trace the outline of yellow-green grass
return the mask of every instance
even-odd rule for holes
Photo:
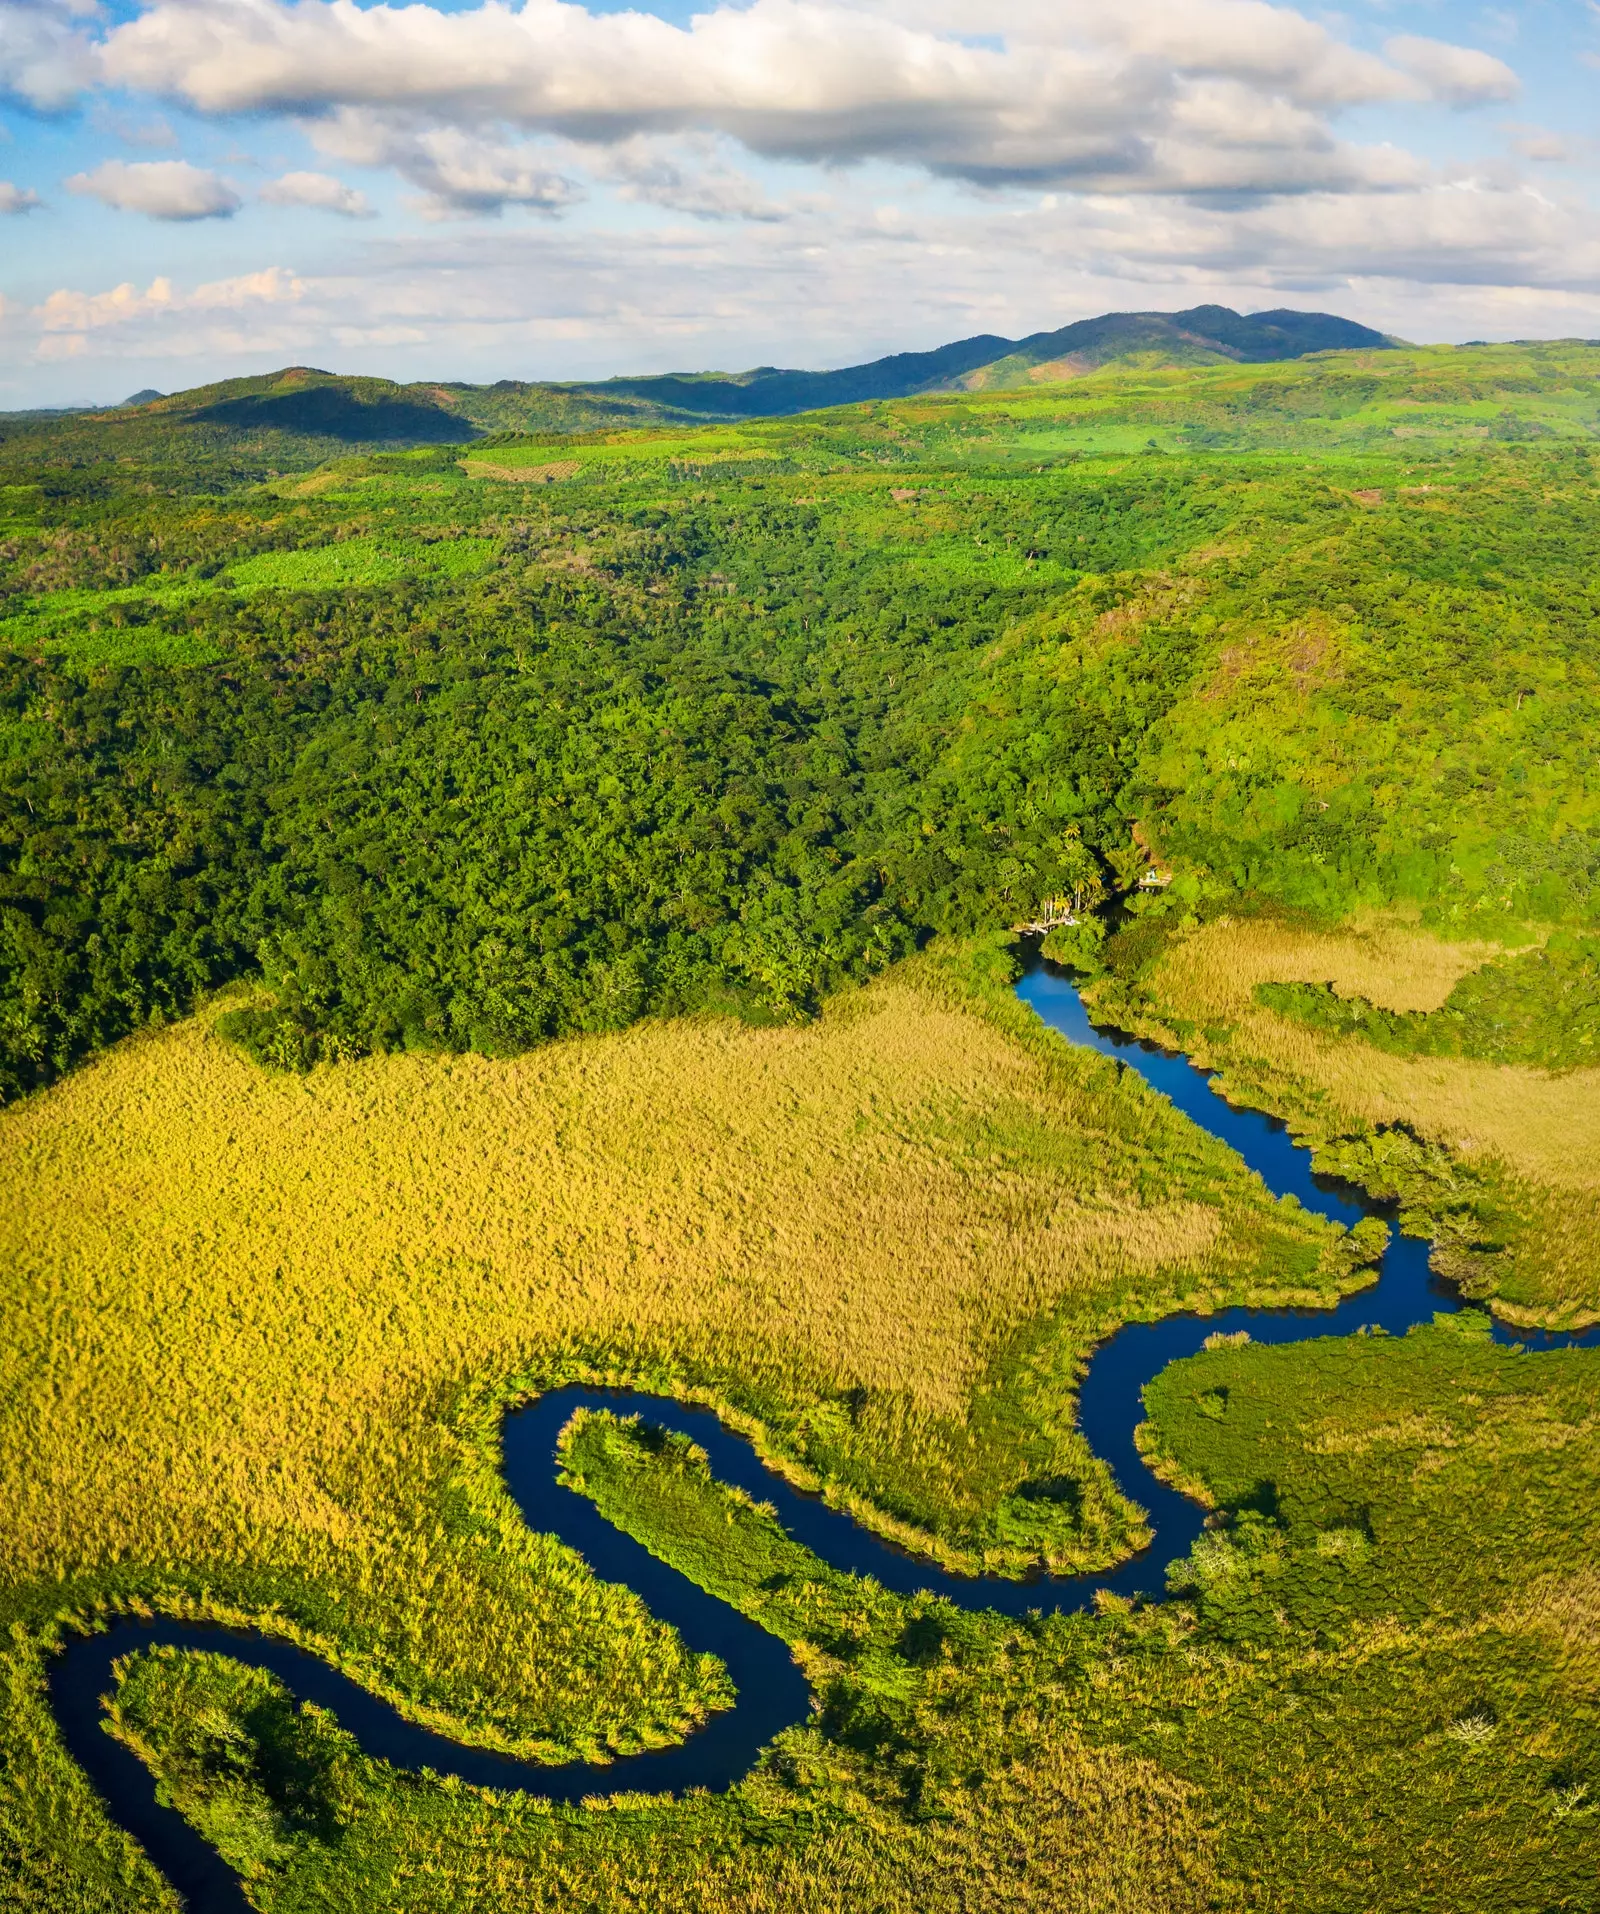
[[[1168,367],[1113,365],[1055,382],[948,395],[930,395],[896,404],[893,415],[905,420],[966,410],[976,419],[1032,424],[1071,419],[1088,430],[1115,433],[1136,422],[1159,428],[1209,422],[1208,407],[1225,410],[1243,399],[1265,409],[1278,405],[1279,438],[1286,414],[1311,439],[1330,448],[1361,438],[1482,437],[1510,411],[1563,436],[1587,438],[1595,425],[1592,382],[1596,350],[1580,341],[1565,341],[1535,347],[1429,348],[1340,352],[1269,364]]]
[[[34,643],[69,652],[85,663],[204,663],[220,655],[211,643],[155,626],[101,630],[96,622],[144,605],[175,612],[226,588],[242,592],[356,589],[392,583],[404,577],[454,578],[483,569],[494,559],[498,542],[489,537],[461,536],[430,541],[361,535],[315,547],[266,552],[238,561],[222,576],[209,580],[191,572],[154,574],[134,585],[104,589],[68,589],[41,594],[0,623],[0,638],[18,647]]]
[[[8,1332],[0,1363],[0,1480],[5,1484],[4,1611],[17,1625],[1,1707],[0,1845],[32,1869],[116,1872],[120,1850],[55,1745],[40,1691],[39,1649],[73,1611],[145,1601],[249,1616],[310,1642],[423,1719],[543,1756],[635,1746],[678,1731],[719,1699],[720,1676],[689,1660],[629,1593],[596,1585],[574,1556],[523,1527],[494,1470],[494,1405],[564,1375],[607,1373],[728,1402],[804,1475],[806,1457],[837,1461],[838,1493],[864,1510],[945,1509],[945,1559],[1028,1560],[993,1519],[1009,1489],[1037,1470],[1085,1481],[1085,1527],[1046,1550],[1064,1560],[1108,1560],[1143,1532],[1072,1426],[1071,1386],[1082,1350],[1117,1320],[1229,1296],[1317,1295],[1350,1280],[1348,1252],[1327,1225],[1272,1200],[1234,1158],[1109,1063],[1068,1049],[1006,997],[926,958],[794,1029],[694,1020],[555,1045],[514,1061],[393,1055],[289,1078],[262,1072],[213,1034],[214,1012],[123,1044],[75,1076],[0,1115],[0,1258]]]
[[[1503,953],[1498,945],[1440,940],[1398,919],[1370,919],[1330,931],[1266,917],[1223,918],[1175,936],[1141,984],[1143,1020],[1150,1029],[1179,1030],[1186,1050],[1221,1073],[1222,1085],[1235,1100],[1270,1108],[1320,1140],[1402,1125],[1490,1191],[1506,1206],[1516,1234],[1495,1275],[1494,1306],[1514,1322],[1583,1322],[1600,1315],[1600,1263],[1593,1251],[1600,1224],[1600,1069],[1559,1072],[1456,1058],[1389,1055],[1364,1042],[1317,1032],[1254,1001],[1255,985],[1269,981],[1330,983],[1339,991],[1398,1011],[1438,1009],[1460,977]],[[1093,986],[1090,994],[1127,1016],[1131,1007],[1112,983]],[[1441,1256],[1446,1271],[1467,1274],[1472,1260]]]
[[[743,429],[711,424],[703,428],[644,428],[596,433],[550,443],[498,445],[467,453],[459,463],[469,476],[558,480],[591,469],[607,470],[637,462],[668,463],[683,461],[760,459],[773,457],[775,440],[787,436],[783,425]]]
[[[272,1678],[212,1655],[137,1657],[120,1688],[119,1729],[156,1767],[176,1804],[240,1874],[268,1914],[334,1907],[411,1914],[504,1907],[532,1914],[875,1914],[970,1914],[993,1908],[1024,1914],[1195,1914],[1216,1904],[1215,1832],[1202,1795],[1148,1757],[1087,1743],[1063,1717],[1053,1660],[1014,1627],[1004,1635],[1007,1682],[999,1692],[954,1666],[908,1682],[924,1689],[914,1713],[939,1762],[921,1764],[922,1813],[906,1813],[904,1762],[804,1728],[784,1734],[777,1757],[720,1797],[694,1791],[674,1803],[628,1794],[551,1812],[536,1800],[407,1779],[363,1757],[326,1716],[300,1717]],[[315,1767],[320,1827],[269,1795],[249,1760],[265,1731]]]
[[[175,1802],[249,1880],[269,1914],[343,1906],[425,1910],[485,1905],[603,1910],[839,1909],[1251,1909],[1296,1914],[1586,1908],[1593,1872],[1596,1575],[1595,1357],[1581,1352],[1527,1358],[1495,1345],[1470,1314],[1412,1333],[1261,1347],[1235,1336],[1163,1373],[1149,1393],[1151,1447],[1173,1475],[1232,1512],[1177,1570],[1181,1601],[1019,1622],[880,1591],[818,1561],[746,1497],[717,1483],[693,1444],[651,1441],[607,1414],[576,1419],[565,1464],[610,1520],[793,1645],[824,1705],[821,1727],[791,1729],[729,1794],[667,1803],[634,1795],[576,1812],[405,1778],[363,1758],[324,1715],[296,1713],[270,1678],[210,1655],[134,1657],[119,1693],[120,1730],[149,1757]],[[1275,1492],[1277,1519],[1261,1515],[1262,1488]]]

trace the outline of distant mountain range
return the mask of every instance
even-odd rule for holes
[[[1016,341],[985,334],[923,353],[902,353],[838,371],[812,372],[765,367],[737,375],[705,374],[613,379],[589,390],[604,393],[623,392],[683,411],[726,417],[772,417],[843,404],[957,390],[989,390],[1070,380],[1112,365],[1163,367],[1287,360],[1326,350],[1385,349],[1397,342],[1372,329],[1333,315],[1279,309],[1245,316],[1222,306],[1203,306],[1176,313],[1141,312],[1105,315]]]
[[[1383,350],[1401,342],[1336,315],[1280,309],[1245,315],[1218,305],[1184,311],[1109,314],[1017,340],[984,334],[926,352],[897,354],[832,372],[763,367],[736,374],[709,372],[626,377],[588,383],[408,384],[298,367],[167,396],[142,390],[110,415],[139,413],[184,424],[316,436],[351,443],[453,443],[504,430],[565,433],[625,426],[777,417],[847,404],[957,391],[990,391],[1062,382],[1116,366],[1147,369],[1288,360],[1327,350]]]

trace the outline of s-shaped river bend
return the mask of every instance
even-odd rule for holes
[[[404,1720],[394,1709],[306,1651],[253,1633],[173,1620],[122,1620],[97,1635],[72,1637],[50,1666],[48,1691],[65,1745],[97,1787],[113,1818],[139,1842],[196,1914],[251,1914],[237,1877],[175,1810],[157,1801],[152,1774],[130,1750],[104,1732],[103,1698],[115,1687],[114,1661],[156,1644],[215,1651],[274,1673],[296,1696],[330,1709],[370,1756],[496,1789],[523,1790],[566,1804],[597,1793],[726,1787],[743,1775],[773,1736],[810,1713],[808,1686],[783,1643],[658,1559],[603,1518],[591,1501],[558,1483],[555,1456],[558,1433],[580,1406],[640,1416],[699,1442],[719,1478],[773,1504],[789,1533],[826,1561],[906,1594],[928,1590],[966,1609],[1074,1611],[1089,1607],[1097,1591],[1160,1595],[1167,1562],[1187,1554],[1203,1528],[1205,1510],[1149,1473],[1134,1443],[1144,1388],[1169,1362],[1197,1353],[1209,1335],[1247,1329],[1255,1341],[1279,1343],[1373,1327],[1398,1335],[1461,1302],[1430,1277],[1426,1243],[1396,1236],[1385,1255],[1377,1283],[1324,1311],[1235,1309],[1126,1325],[1095,1350],[1080,1391],[1079,1426],[1123,1488],[1147,1509],[1156,1540],[1152,1547],[1110,1574],[1023,1582],[952,1575],[899,1550],[765,1469],[745,1440],[724,1430],[713,1414],[654,1396],[576,1388],[553,1392],[507,1417],[503,1431],[505,1482],[530,1528],[555,1535],[582,1554],[598,1578],[630,1585],[696,1651],[711,1651],[726,1664],[738,1698],[681,1744],[596,1764],[549,1766],[471,1748]],[[1353,1189],[1312,1176],[1309,1154],[1272,1118],[1231,1108],[1187,1059],[1093,1025],[1071,980],[1040,964],[1017,984],[1018,996],[1067,1039],[1119,1059],[1206,1129],[1234,1147],[1274,1191],[1347,1226],[1383,1210]],[[1570,1336],[1515,1332],[1493,1325],[1496,1341],[1541,1349],[1600,1343],[1600,1327]]]

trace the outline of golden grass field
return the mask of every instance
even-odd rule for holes
[[[1520,1224],[1514,1275],[1493,1301],[1510,1320],[1594,1320],[1600,1307],[1600,1070],[1562,1072],[1454,1058],[1396,1056],[1362,1042],[1319,1033],[1254,1002],[1254,986],[1269,981],[1325,983],[1393,1010],[1435,1010],[1460,978],[1502,952],[1499,946],[1439,940],[1397,919],[1368,919],[1329,932],[1263,917],[1217,920],[1176,937],[1142,983],[1149,1017],[1157,1024],[1184,1023],[1184,1045],[1197,1060],[1219,1070],[1230,1096],[1276,1110],[1315,1137],[1402,1123],[1490,1182],[1512,1208]]]
[[[1115,1067],[1050,1037],[1005,993],[926,958],[831,1004],[813,1026],[764,1029],[705,1019],[556,1044],[515,1060],[391,1055],[289,1077],[262,1072],[212,1032],[215,1011],[120,1045],[59,1085],[0,1114],[0,1259],[8,1332],[0,1361],[0,1478],[6,1486],[3,1604],[18,1628],[1,1709],[0,1840],[116,1848],[54,1743],[39,1693],[38,1647],[74,1609],[146,1601],[246,1614],[308,1641],[417,1714],[494,1743],[550,1755],[626,1748],[682,1730],[719,1689],[628,1592],[596,1584],[575,1556],[525,1528],[494,1473],[494,1406],[562,1375],[605,1373],[773,1410],[767,1440],[793,1457],[855,1390],[853,1502],[881,1482],[884,1503],[915,1452],[928,1505],[942,1495],[980,1548],[989,1506],[1026,1471],[1006,1445],[1025,1439],[1086,1481],[1085,1558],[1124,1551],[1140,1526],[1071,1425],[1072,1363],[1115,1320],[1225,1295],[1308,1294],[1350,1280],[1337,1235],[1317,1219],[1277,1205],[1237,1160]]]

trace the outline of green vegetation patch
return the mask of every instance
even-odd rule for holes
[[[491,1881],[502,1895],[554,1907],[578,1882],[592,1909],[881,1908],[1092,1910],[1268,1909],[1300,1914],[1535,1914],[1589,1906],[1599,1801],[1595,1548],[1600,1536],[1595,1355],[1525,1356],[1494,1346],[1471,1316],[1398,1338],[1357,1337],[1266,1348],[1233,1338],[1165,1372],[1148,1392],[1150,1450],[1219,1503],[1218,1522],[1172,1576],[1175,1598],[1152,1608],[1014,1620],[891,1593],[819,1562],[746,1497],[717,1483],[694,1444],[606,1415],[580,1416],[565,1439],[567,1477],[645,1546],[792,1644],[812,1680],[818,1708],[726,1796],[672,1801],[632,1795],[573,1811],[399,1776],[367,1760],[315,1709],[295,1710],[272,1681],[208,1656],[144,1656],[124,1674],[117,1714],[186,1813],[285,1910],[381,1892],[387,1905],[431,1908]]]
[[[240,591],[360,588],[384,584],[406,576],[459,578],[483,569],[495,555],[496,541],[481,537],[457,537],[428,541],[366,535],[315,548],[268,552],[231,565],[221,583],[229,582]]]
[[[1593,1853],[1600,1801],[1594,1554],[1600,1535],[1600,1466],[1593,1437],[1600,1408],[1600,1358],[1585,1351],[1532,1356],[1493,1345],[1483,1319],[1464,1313],[1402,1338],[1320,1339],[1273,1349],[1230,1340],[1166,1371],[1147,1389],[1149,1447],[1160,1464],[1205,1487],[1225,1513],[1172,1578],[1218,1657],[1167,1735],[1182,1772],[1204,1779],[1233,1825],[1227,1847],[1244,1860],[1265,1904],[1321,1911],[1394,1903],[1408,1907],[1581,1908],[1580,1856]]]
[[[542,443],[497,443],[476,448],[461,461],[467,474],[493,476],[525,470],[555,479],[618,468],[711,462],[720,465],[773,458],[770,435],[715,426],[687,432],[634,431],[623,435],[604,435]]]
[[[191,571],[153,574],[132,585],[104,589],[66,588],[26,599],[0,619],[0,643],[18,649],[39,648],[66,656],[76,666],[88,668],[104,665],[195,665],[219,661],[226,651],[212,634],[196,629],[189,615],[205,599],[228,593],[362,589],[390,584],[402,579],[449,580],[468,577],[492,563],[498,546],[493,538],[467,536],[425,540],[362,535],[319,547],[261,552],[224,568],[213,561]]]
[[[1358,996],[1341,996],[1329,985],[1266,982],[1256,987],[1260,1003],[1313,1029],[1359,1039],[1394,1054],[1467,1057],[1498,1063],[1529,1064],[1559,1070],[1600,1064],[1600,940],[1557,931],[1544,947],[1488,965],[1457,982],[1445,1004],[1437,1011],[1401,1013],[1385,1010]]]

